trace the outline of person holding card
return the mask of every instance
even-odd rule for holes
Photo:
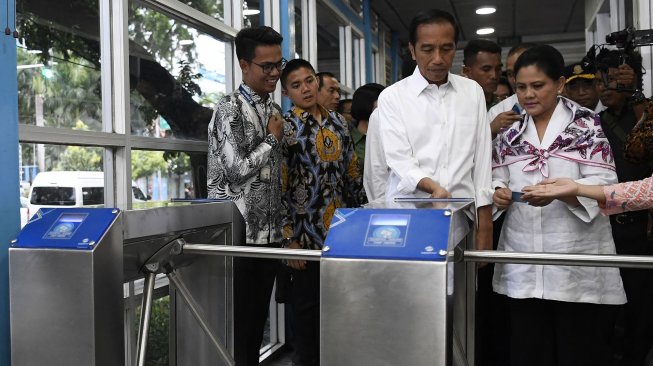
[[[601,208],[603,214],[608,215],[614,215],[626,212],[645,210],[653,208],[653,177],[649,177],[639,181],[625,182],[606,186],[582,184],[568,178],[557,178],[545,180],[536,185],[524,187],[524,193],[522,197],[524,201],[543,199],[562,199],[566,197],[586,197],[596,200]]]
[[[498,246],[498,250],[523,252],[614,254],[615,248],[608,219],[601,215],[596,201],[584,198],[566,197],[556,200],[544,197],[531,199],[529,204],[519,202],[522,188],[550,178],[569,177],[586,184],[611,184],[617,181],[610,145],[603,133],[598,115],[559,95],[565,86],[563,57],[555,48],[542,44],[525,51],[515,63],[517,97],[524,111],[519,120],[498,135],[493,148],[493,177],[495,216],[505,209],[506,215]],[[496,264],[493,282],[494,292],[508,296],[511,333],[510,342],[510,365],[610,365],[612,354],[609,342],[618,306],[627,301],[618,268],[515,264]]]

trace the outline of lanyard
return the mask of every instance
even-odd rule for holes
[[[243,86],[244,85],[240,85],[239,88],[240,93],[253,108],[259,120],[260,125],[265,133],[267,125],[264,125],[264,121],[262,116],[260,114],[255,102],[250,94]],[[264,115],[266,111],[268,106],[264,106]]]

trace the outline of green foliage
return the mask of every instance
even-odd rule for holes
[[[146,353],[146,360],[145,364],[148,366],[168,366],[169,364],[169,301],[169,297],[167,296],[153,301],[150,322],[150,327],[148,335],[148,341]],[[134,326],[137,333],[140,320],[140,308],[139,306]]]
[[[221,21],[224,21],[224,8],[222,0],[178,0],[192,7]]]
[[[178,175],[182,175],[187,172],[191,170],[191,164],[189,155],[185,153],[177,152],[164,152],[163,155],[164,160],[167,162],[169,171],[174,174]]]
[[[221,98],[226,94],[219,92],[217,93],[203,93],[199,101],[200,105],[212,107],[216,105]]]
[[[166,171],[168,166],[163,157],[163,153],[161,152],[140,150],[132,150],[132,157],[131,161],[132,165],[132,178],[137,179],[150,176],[158,171]]]
[[[59,160],[54,170],[65,171],[102,171],[102,148],[94,147],[68,146],[59,157]]]
[[[194,43],[182,46],[179,42],[183,40],[193,40],[197,32],[188,28],[187,26],[170,18],[163,14],[135,4],[130,2],[129,21],[129,35],[130,39],[153,55],[155,60],[170,71],[172,71],[175,58],[180,58],[179,52],[182,52],[187,60],[193,62],[196,57],[196,52]]]
[[[179,75],[176,80],[179,85],[192,95],[196,95],[201,96],[202,92],[199,86],[195,81],[202,78],[202,73],[197,73],[193,74],[191,64],[187,61],[182,60],[178,62],[179,66],[180,66]]]
[[[18,101],[20,123],[35,124],[37,111],[36,102],[39,97],[42,101],[42,112],[45,126],[75,128],[75,123],[80,119],[92,130],[101,130],[101,122],[100,72],[88,64],[84,64],[81,60],[52,62],[47,67],[53,73],[49,79],[42,74],[46,67],[35,67],[19,70],[17,76],[19,94]],[[33,65],[39,62],[38,55],[32,55],[19,48],[17,53],[18,65]]]
[[[53,26],[51,22],[41,19],[34,14],[21,12],[18,22],[18,28],[20,36],[19,41],[25,44],[28,49],[38,50],[42,51],[38,57],[44,64],[48,64],[52,56],[56,54],[66,61],[73,58],[86,60],[99,69],[100,63],[100,56],[99,43],[95,40],[89,37],[82,37],[66,28]],[[99,8],[96,1],[78,1],[84,10],[97,13]],[[98,14],[94,14],[95,18],[99,18]]]

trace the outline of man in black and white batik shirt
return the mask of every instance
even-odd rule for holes
[[[246,225],[246,245],[265,247],[279,247],[283,238],[282,230],[281,193],[281,142],[283,135],[283,120],[279,114],[280,108],[274,104],[269,93],[274,91],[285,63],[281,53],[282,36],[270,27],[257,27],[240,30],[235,40],[236,51],[244,81],[235,91],[221,99],[209,124],[208,187],[209,198],[228,199],[234,201],[244,218]],[[234,258],[234,332],[235,360],[237,366],[259,365],[259,353],[278,261],[252,258]]]

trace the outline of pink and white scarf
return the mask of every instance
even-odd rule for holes
[[[614,162],[611,147],[602,129],[599,116],[588,109],[582,107],[568,99],[561,97],[564,106],[572,111],[573,116],[572,120],[563,131],[547,149],[539,149],[527,141],[523,135],[527,125],[528,115],[524,111],[520,120],[516,122],[510,127],[500,133],[493,145],[493,168],[509,165],[522,160],[530,160],[522,170],[526,172],[539,170],[546,179],[549,175],[548,162],[549,158],[559,158],[593,166],[603,167],[607,169],[615,170]]]

